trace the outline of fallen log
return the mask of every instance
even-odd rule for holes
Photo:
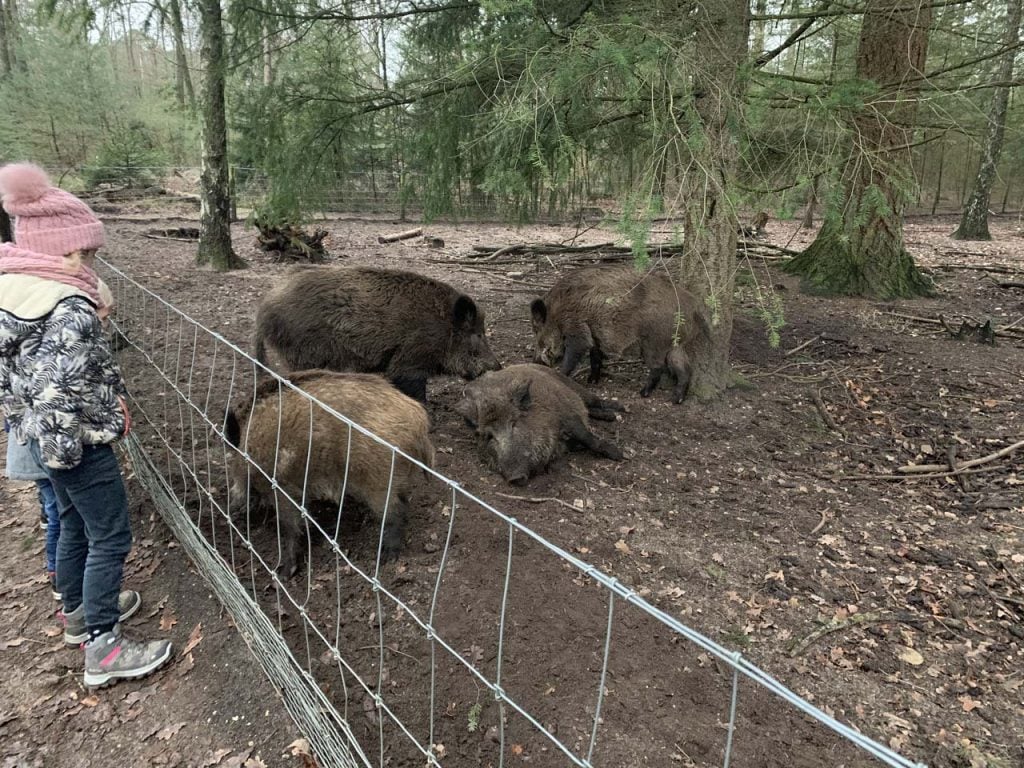
[[[377,239],[378,243],[383,244],[388,243],[392,243],[417,237],[423,234],[422,228],[413,229],[390,235],[379,235]]]

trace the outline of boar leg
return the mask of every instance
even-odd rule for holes
[[[605,356],[595,344],[590,350],[590,373],[588,379],[588,383],[595,384],[599,382],[601,375],[602,364]]]
[[[652,394],[657,387],[663,374],[664,374],[667,368],[660,366],[653,366],[650,371],[648,379],[645,385],[640,392],[641,397],[647,398]]]
[[[296,575],[299,570],[301,557],[300,552],[300,542],[309,537],[299,510],[279,508],[278,515],[281,552],[281,560],[277,570],[284,578],[290,578]],[[282,502],[287,505],[289,501]]]
[[[378,524],[383,520],[383,539],[381,543],[381,563],[397,557],[403,546],[405,527],[408,509],[408,496],[404,493],[396,493],[392,495],[392,501],[387,507],[386,520],[384,515],[387,493],[387,487],[379,491],[360,495],[360,499],[372,510]]]
[[[587,336],[573,334],[564,336],[564,350],[560,368],[561,373],[566,376],[571,376],[578,366],[584,355],[593,348],[593,344],[592,339]]]
[[[393,375],[389,378],[393,385],[401,392],[425,405],[427,401],[426,395],[427,387],[427,374],[414,373],[405,373]]]
[[[565,435],[568,440],[581,445],[599,455],[618,461],[624,459],[621,449],[613,443],[603,440],[593,433],[581,419],[573,417],[565,429]]]
[[[692,366],[687,355],[682,347],[676,346],[671,349],[667,357],[667,363],[676,380],[673,392],[673,402],[679,404],[685,400],[690,385],[692,374]]]

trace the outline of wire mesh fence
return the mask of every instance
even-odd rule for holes
[[[601,194],[589,193],[579,184],[557,194],[539,191],[525,199],[514,199],[489,193],[466,181],[459,185],[443,200],[426,200],[426,179],[415,173],[399,174],[389,169],[377,168],[370,170],[338,172],[329,180],[320,179],[307,185],[304,203],[310,214],[336,214],[397,217],[418,220],[427,213],[481,221],[527,219],[537,221],[559,221],[602,218],[615,195],[615,187],[605,183],[600,184]],[[139,166],[88,166],[72,170],[50,169],[51,175],[61,184],[78,192],[100,214],[141,213],[168,209],[181,214],[198,215],[201,168],[185,166]],[[229,168],[234,207],[243,212],[257,209],[270,199],[272,181],[260,168],[234,165]]]
[[[632,589],[543,537],[430,467],[432,452],[409,437],[419,429],[408,414],[381,423],[400,439],[388,441],[366,428],[389,403],[315,386],[319,373],[290,382],[275,376],[216,331],[203,326],[114,266],[104,263],[100,271],[115,291],[115,326],[123,338],[120,360],[131,395],[135,427],[127,444],[132,470],[235,619],[236,624],[324,766],[446,765],[506,766],[526,761],[545,766],[736,765],[918,765],[829,716],[754,665],[650,604]],[[409,541],[398,560],[384,559],[405,538]]]
[[[420,220],[427,214],[469,221],[505,221],[526,220],[540,222],[595,221],[621,217],[621,202],[632,190],[632,180],[605,175],[579,178],[558,193],[541,189],[517,199],[491,194],[465,180],[443,201],[427,199],[428,180],[414,172],[399,174],[390,168],[380,167],[337,173],[331,181],[320,180],[310,186],[308,215],[376,216]],[[88,166],[72,169],[50,168],[51,176],[61,185],[81,194],[100,215],[164,213],[198,218],[201,168],[190,166],[125,166]],[[230,169],[234,205],[243,215],[269,200],[272,183],[263,169],[234,164]],[[941,194],[930,192],[907,211],[906,216],[952,215],[960,213],[965,198],[962,189]],[[1000,181],[993,196],[993,215],[1019,222],[1022,211],[1020,197],[1008,175],[1006,183]],[[806,189],[778,194],[770,203],[779,216],[798,216],[807,202]],[[660,215],[671,218],[680,215],[679,207],[686,202],[676,194],[663,194],[665,208]]]

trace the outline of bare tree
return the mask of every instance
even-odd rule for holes
[[[202,160],[201,187],[201,225],[197,264],[208,264],[218,271],[242,267],[244,263],[233,251],[230,229],[231,211],[227,149],[227,133],[225,103],[225,56],[222,11],[220,0],[200,0],[200,14],[201,60],[203,71],[201,94]]]
[[[987,134],[973,188],[962,213],[960,225],[951,237],[964,240],[991,240],[988,219],[991,193],[1004,140],[1009,98],[1013,76],[1015,57],[1017,53],[1022,12],[1022,0],[1007,0],[1007,20],[1003,40],[1004,53],[999,61],[987,122]]]

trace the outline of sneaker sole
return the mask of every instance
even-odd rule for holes
[[[164,654],[147,665],[133,670],[105,673],[91,673],[87,671],[84,674],[84,685],[90,689],[101,688],[121,680],[129,680],[142,678],[156,671],[170,659],[174,647],[169,643]]]

